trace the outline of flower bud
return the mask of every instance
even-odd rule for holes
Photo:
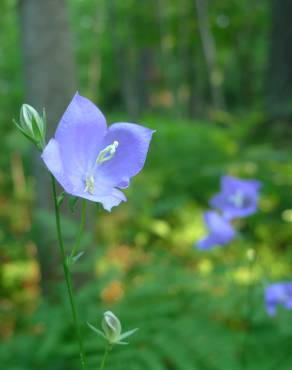
[[[110,311],[106,311],[103,316],[102,324],[101,325],[104,333],[107,339],[110,343],[114,343],[118,342],[121,334],[121,324],[118,318]]]
[[[38,149],[43,149],[45,142],[46,125],[45,114],[41,117],[37,111],[31,106],[27,104],[23,104],[20,111],[20,123],[14,122],[20,131],[38,147]]]
[[[123,345],[127,345],[129,343],[124,341],[124,339],[128,338],[138,330],[137,328],[128,331],[121,334],[122,327],[121,329],[121,324],[118,318],[110,311],[106,311],[103,315],[101,326],[103,331],[101,331],[97,328],[87,322],[88,326],[97,334],[107,341],[111,346],[115,344]]]

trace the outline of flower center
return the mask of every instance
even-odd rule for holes
[[[84,191],[90,193],[92,196],[94,193],[94,173],[97,167],[101,164],[112,159],[116,152],[117,146],[118,148],[119,142],[115,141],[102,150],[100,152],[91,171],[88,173],[85,179],[85,187]]]
[[[243,207],[245,202],[245,198],[243,192],[239,191],[237,191],[237,192],[231,195],[230,194],[229,200],[230,202],[236,206],[236,207],[241,208]]]

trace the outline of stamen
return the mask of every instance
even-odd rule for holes
[[[94,176],[90,175],[86,177],[85,182],[85,190],[83,191],[90,193],[92,196],[94,193]]]
[[[118,141],[114,141],[111,145],[108,145],[105,149],[101,150],[96,160],[95,164],[86,177],[85,182],[85,187],[84,191],[90,193],[92,196],[94,193],[94,174],[96,169],[98,165],[103,163],[111,159],[115,154],[117,148],[119,144]]]
[[[119,144],[118,141],[114,141],[113,144],[109,145],[99,153],[98,157],[96,161],[97,164],[100,164],[109,160],[114,156],[117,148]]]

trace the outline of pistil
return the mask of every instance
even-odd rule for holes
[[[113,158],[116,152],[117,148],[119,144],[118,141],[115,141],[102,150],[100,152],[93,167],[88,175],[86,176],[85,181],[85,187],[84,191],[90,193],[92,196],[94,193],[94,174],[98,166],[107,161],[108,161]]]

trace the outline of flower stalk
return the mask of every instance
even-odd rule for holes
[[[105,350],[102,360],[101,364],[99,368],[99,370],[104,370],[106,361],[108,356],[111,349],[110,345],[107,345],[105,349]]]
[[[65,278],[69,299],[75,331],[76,336],[79,346],[79,352],[82,368],[83,370],[87,370],[86,358],[85,355],[82,337],[78,320],[77,312],[74,299],[73,292],[71,275],[67,258],[66,257],[63,240],[61,227],[59,207],[58,204],[56,186],[56,182],[53,176],[51,176],[53,193],[53,196],[55,211],[56,226],[57,230],[58,242],[60,250],[62,262]],[[79,239],[82,238],[80,234]]]
[[[81,220],[77,236],[73,247],[71,253],[69,257],[69,264],[70,264],[80,256],[84,253],[82,252],[81,251],[78,255],[77,253],[80,246],[81,239],[84,231],[86,219],[86,213],[87,203],[85,199],[82,200],[81,216]]]

